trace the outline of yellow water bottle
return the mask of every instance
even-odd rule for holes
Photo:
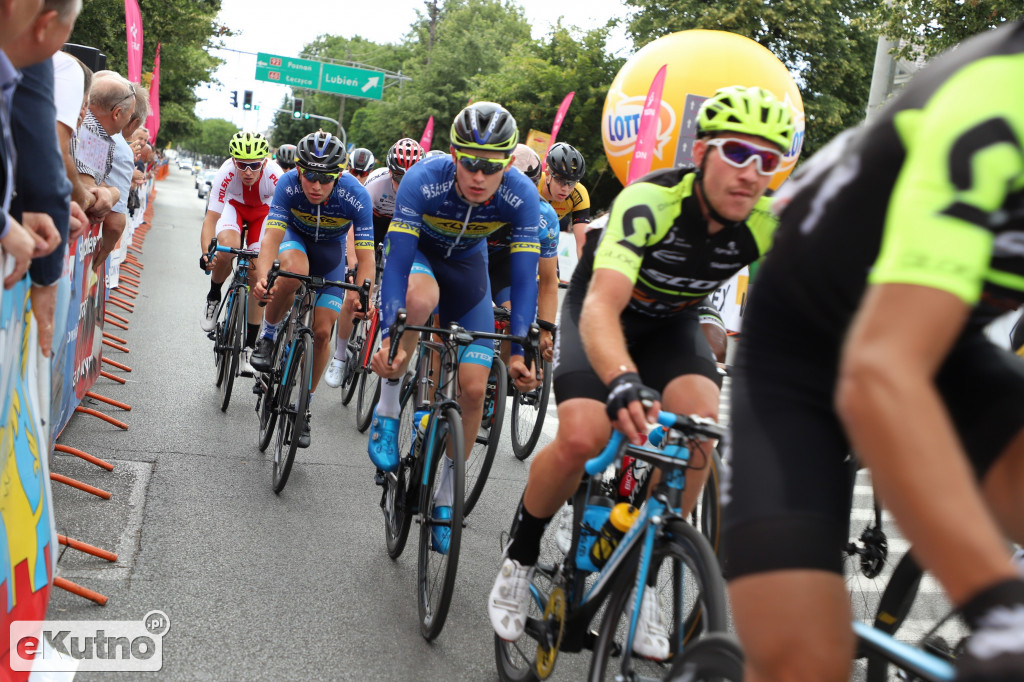
[[[615,505],[593,545],[590,558],[594,565],[600,570],[611,556],[620,540],[633,524],[639,513],[638,509],[627,503],[622,502]]]

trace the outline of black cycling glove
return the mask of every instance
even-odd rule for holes
[[[972,598],[962,609],[962,614],[972,631],[956,661],[957,674],[955,680],[959,682],[1013,682],[1024,681],[1024,580],[1016,579],[1006,581],[989,588]]]
[[[618,413],[621,408],[628,408],[629,404],[635,401],[647,401],[652,403],[660,400],[660,393],[642,384],[640,376],[632,371],[617,376],[609,385],[609,392],[606,402],[606,411],[609,417],[614,423],[618,418]]]
[[[200,267],[204,272],[208,272],[208,255],[204,253],[200,256],[199,263]]]

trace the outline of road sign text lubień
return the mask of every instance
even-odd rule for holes
[[[263,53],[258,53],[255,79],[297,87],[312,89],[318,89],[320,81],[322,63],[310,60],[285,57]]]
[[[346,96],[380,100],[383,95],[384,73],[303,59],[258,53],[255,79],[264,81]]]

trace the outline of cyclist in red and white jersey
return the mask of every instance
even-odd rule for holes
[[[386,159],[386,166],[372,171],[368,176],[361,177],[353,173],[365,187],[371,197],[375,246],[383,242],[393,215],[395,198],[399,184],[406,171],[424,156],[423,148],[412,138],[402,138],[389,149]],[[324,378],[328,386],[337,387],[341,385],[344,364],[347,357],[347,339],[338,337],[335,354],[328,366]],[[367,150],[362,150],[371,155],[369,167],[373,165],[373,155]],[[352,154],[353,160],[360,149],[355,149]],[[354,253],[354,247],[348,253]]]
[[[243,224],[247,224],[246,248],[258,251],[264,224],[277,183],[283,172],[278,164],[268,158],[269,145],[263,134],[240,131],[233,136],[229,144],[230,157],[219,169],[211,189],[209,202],[201,233],[201,249],[205,252],[212,237],[216,236],[220,245],[240,248]],[[211,270],[211,287],[202,308],[200,324],[204,331],[212,331],[216,323],[216,315],[223,284],[231,273],[232,257],[215,255],[210,263],[202,256],[201,261],[204,270]],[[245,345],[248,352],[254,346],[263,310],[250,298],[248,325]],[[243,354],[242,374],[251,373],[247,352]]]

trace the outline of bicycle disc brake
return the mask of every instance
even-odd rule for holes
[[[547,627],[548,641],[538,643],[536,658],[536,672],[539,679],[544,680],[550,676],[554,668],[564,630],[566,605],[565,594],[561,587],[555,587],[548,596],[548,600],[544,613],[544,619]]]

